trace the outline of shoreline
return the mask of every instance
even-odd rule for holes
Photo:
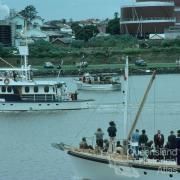
[[[156,73],[159,74],[180,74],[180,67],[177,67],[173,68],[147,68],[131,69],[130,67],[129,71],[129,75],[148,75],[152,74],[153,71],[156,70]],[[83,73],[88,72],[92,74],[109,73],[117,73],[122,75],[124,72],[124,70],[120,69],[116,68],[118,69],[94,69],[82,71],[83,72],[79,73],[78,70],[67,70],[60,74],[60,77],[69,77],[82,75]],[[59,71],[57,70],[48,70],[44,71],[38,70],[33,73],[34,77],[45,77],[43,76],[49,77],[53,77],[57,76]]]

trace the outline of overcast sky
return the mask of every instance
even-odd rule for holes
[[[1,20],[3,15],[7,10],[7,6],[10,9],[15,8],[13,9],[19,10],[18,11],[23,9],[28,5],[34,5],[39,13],[39,15],[45,19],[46,20],[61,19],[63,18],[68,19],[72,18],[73,20],[77,20],[91,18],[98,18],[102,19],[109,18],[113,17],[114,12],[119,12],[120,10],[120,6],[123,4],[127,4],[134,0],[0,0],[0,18]]]

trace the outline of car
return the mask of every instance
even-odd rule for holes
[[[142,59],[138,59],[140,60],[136,60],[135,63],[136,66],[147,66],[147,63]]]
[[[44,64],[44,68],[51,69],[55,68],[55,65],[53,63],[49,62],[45,62]]]
[[[78,68],[86,68],[88,66],[88,62],[87,61],[83,61],[79,63],[75,63],[75,66]]]

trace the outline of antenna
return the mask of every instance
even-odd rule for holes
[[[22,76],[24,71],[25,73],[25,78],[26,80],[30,79],[30,73],[28,76],[28,72],[30,69],[28,67],[28,58],[27,58],[29,54],[27,43],[27,35],[24,34],[27,32],[27,22],[25,18],[25,25],[23,34],[25,35],[25,45],[21,46],[18,47],[20,55],[24,57],[24,60],[22,66],[21,65],[22,71]]]

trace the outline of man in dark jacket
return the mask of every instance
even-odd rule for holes
[[[141,148],[146,146],[148,141],[148,136],[146,135],[146,131],[144,130],[142,130],[142,133],[139,137],[139,145]]]
[[[158,130],[157,134],[154,135],[154,141],[155,147],[156,149],[163,148],[164,142],[164,135],[160,133],[162,132],[159,130]]]
[[[116,126],[114,122],[115,121],[111,121],[110,123],[109,121],[109,126],[107,130],[110,140],[109,143],[109,151],[110,153],[114,152],[116,146],[115,145],[115,141],[116,133],[117,131]]]
[[[174,153],[173,153],[176,148],[176,134],[175,136],[174,131],[171,131],[169,136],[168,137],[168,141],[167,146],[168,144],[168,150],[170,150],[169,154],[169,158],[171,159],[175,159],[176,157],[174,155]]]
[[[168,137],[168,141],[169,149],[175,149],[176,147],[176,134],[175,136],[174,131],[171,131],[169,136]]]
[[[162,150],[162,149],[164,145],[164,135],[160,133],[162,132],[159,130],[158,129],[157,134],[154,135],[154,142],[156,150],[156,155],[158,160],[160,160],[162,157],[162,152],[161,154]]]
[[[176,143],[177,157],[177,165],[180,165],[180,130],[178,130],[177,134]]]
[[[146,145],[147,147],[148,137],[146,134],[146,131],[144,130],[142,130],[142,133],[139,137],[139,145],[141,153],[142,156],[144,161],[146,161],[148,156],[147,154],[147,150],[146,152],[147,148]]]

